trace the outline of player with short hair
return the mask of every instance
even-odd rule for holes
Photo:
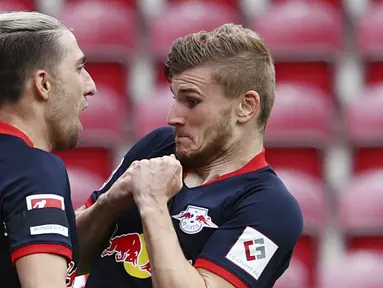
[[[95,84],[84,67],[85,57],[71,31],[55,18],[35,12],[12,12],[0,14],[0,151],[0,247],[0,286],[6,288],[63,287],[72,287],[76,273],[78,250],[75,216],[72,206],[68,176],[62,160],[49,152],[53,150],[70,149],[76,147],[82,127],[78,116],[87,104],[86,97],[95,94]]]
[[[169,127],[158,128],[139,141],[125,156],[122,162],[103,187],[93,193],[77,217],[80,245],[82,250],[80,268],[91,272],[86,287],[161,287],[165,288],[194,287],[245,287],[262,288],[271,287],[287,268],[302,230],[302,215],[298,204],[266,161],[263,140],[265,129],[274,103],[275,87],[275,73],[272,58],[263,41],[256,33],[239,25],[226,24],[210,32],[202,31],[177,39],[171,48],[165,64],[165,73],[175,100],[167,119]]]

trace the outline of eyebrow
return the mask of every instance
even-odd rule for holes
[[[199,95],[201,95],[200,91],[198,89],[192,88],[182,88],[180,89],[179,89],[178,93],[182,94],[189,93],[195,93]],[[173,94],[175,94],[173,89],[171,85],[170,88],[170,89]]]

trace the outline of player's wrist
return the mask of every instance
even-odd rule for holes
[[[107,192],[101,195],[97,201],[100,207],[100,209],[104,211],[110,215],[116,215],[121,213],[126,207],[129,203],[126,203],[120,199],[116,199],[111,193],[110,191]]]
[[[137,207],[141,217],[141,219],[148,218],[156,217],[163,214],[169,213],[168,208],[166,203],[155,203],[147,201],[139,201],[141,202],[136,202]]]

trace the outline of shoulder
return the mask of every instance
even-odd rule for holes
[[[50,183],[54,182],[63,183],[66,181],[66,169],[64,163],[57,155],[38,149],[23,145],[16,145],[9,150],[0,154],[0,167],[2,171],[4,171],[0,177],[4,180],[3,183],[7,183],[18,182],[16,183],[42,182]]]
[[[287,246],[295,245],[302,232],[303,226],[303,219],[301,210],[298,203],[281,180],[269,166],[257,172],[258,174],[253,181],[248,181],[243,190],[237,194],[235,207],[237,211],[244,213],[247,222],[252,223],[259,223],[261,231],[269,236],[277,243],[286,243]]]
[[[172,127],[162,127],[154,130],[146,135],[137,142],[125,155],[126,160],[130,163],[135,160],[140,160],[145,158],[149,158],[162,156],[172,152],[174,149],[175,139],[174,135],[174,131]]]
[[[61,158],[56,155],[55,154],[38,149],[28,147],[28,149],[25,149],[22,156],[24,156],[16,162],[17,168],[22,169],[23,168],[30,171],[34,171],[36,173],[45,173],[42,175],[49,175],[58,173],[62,174],[66,174],[66,169],[64,164]]]

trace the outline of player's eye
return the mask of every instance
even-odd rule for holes
[[[79,71],[77,72],[81,72],[84,68],[85,69],[86,64],[81,64],[83,65],[79,66],[77,70]]]
[[[200,101],[194,98],[188,98],[187,101],[189,107],[192,108],[194,107],[200,103]]]

